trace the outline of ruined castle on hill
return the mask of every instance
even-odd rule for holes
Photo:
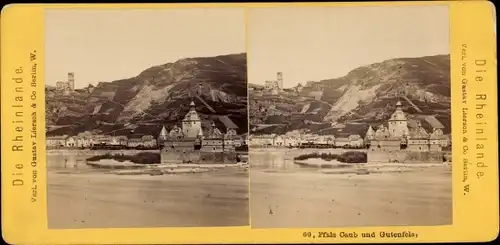
[[[74,83],[75,82],[74,78],[74,74],[73,72],[69,72],[67,81],[57,81],[56,84],[56,90],[58,91],[65,92],[69,92],[74,91],[75,88]]]
[[[269,80],[265,81],[265,89],[271,92],[272,95],[275,95],[281,92],[283,92],[283,79],[282,72],[278,72],[277,75],[277,80]]]

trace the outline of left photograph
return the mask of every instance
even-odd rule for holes
[[[206,8],[200,9],[52,9],[45,12],[45,89],[48,229],[105,228],[249,226],[249,201],[247,87],[247,65],[244,9],[231,9]]]

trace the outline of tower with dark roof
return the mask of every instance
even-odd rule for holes
[[[408,135],[408,122],[405,114],[402,109],[402,105],[400,101],[398,101],[396,105],[396,109],[394,113],[393,113],[388,121],[388,127],[391,137],[398,138]]]
[[[190,109],[188,113],[187,113],[182,121],[182,130],[184,137],[189,138],[197,138],[200,133],[201,129],[202,131],[201,124],[201,120],[199,116],[196,111],[195,104],[192,100],[190,104]]]

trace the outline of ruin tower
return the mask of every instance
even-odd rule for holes
[[[75,87],[74,86],[74,74],[73,72],[69,72],[68,75],[68,85],[70,90],[73,91]]]
[[[393,113],[388,121],[389,131],[391,137],[395,137],[398,138],[403,137],[408,135],[408,130],[407,119],[405,114],[402,109],[402,105],[400,101],[398,101],[396,105],[396,109],[394,113]]]
[[[277,80],[278,90],[281,90],[279,91],[283,90],[283,81],[282,72],[278,72],[277,75]]]

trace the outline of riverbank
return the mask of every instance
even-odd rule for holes
[[[133,149],[123,150],[100,150],[80,149],[47,149],[45,154],[52,155],[72,155],[70,156],[77,155],[94,155],[115,154],[124,154],[128,155],[137,154],[143,152],[149,152],[158,153],[161,151],[159,150],[137,150]]]
[[[143,152],[149,152],[158,153],[162,151],[160,150],[138,150],[134,149],[112,150],[105,150],[103,149],[99,150],[81,149],[71,148],[68,148],[64,149],[46,149],[46,154],[51,155],[93,155],[114,154],[128,154],[126,155],[137,154]],[[248,151],[235,151],[236,154],[247,155],[248,155]]]

